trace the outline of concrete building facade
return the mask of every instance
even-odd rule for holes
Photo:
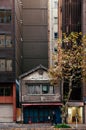
[[[58,0],[49,0],[48,3],[48,51],[49,57],[48,55],[49,61],[48,59],[49,63],[49,67],[51,67],[57,65],[58,60],[57,62],[58,58],[57,60],[58,49],[57,45],[58,31]]]
[[[0,122],[12,122],[16,121],[16,82],[15,80],[20,72],[18,71],[20,67],[20,64],[18,60],[21,54],[16,53],[18,49],[20,53],[20,48],[17,46],[20,44],[19,41],[19,37],[17,37],[15,31],[16,33],[16,29],[19,34],[20,30],[19,27],[15,29],[15,21],[17,25],[18,23],[17,17],[15,19],[15,15],[17,16],[16,12],[15,9],[15,4],[17,5],[16,8],[21,8],[17,6],[19,5],[17,4],[20,2],[16,1],[16,4],[14,0],[2,0],[4,1],[0,1]],[[19,11],[18,9],[18,13]]]

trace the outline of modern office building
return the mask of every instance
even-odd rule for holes
[[[23,42],[23,61],[22,59],[23,72],[25,72],[31,69],[36,67],[37,65],[41,64],[45,66],[46,68],[48,65],[48,0],[22,0],[22,5],[23,3],[22,7],[23,13],[22,11],[23,16],[23,20],[22,29],[23,34],[22,38]]]
[[[59,32],[58,30],[59,35],[57,35],[61,38],[62,37],[62,33],[70,34],[68,33],[73,32],[82,32],[84,35],[86,32],[86,25],[85,27],[86,21],[86,7],[85,9],[86,5],[86,1],[84,0],[59,0],[59,9],[58,7],[59,11],[58,10],[59,14],[59,17],[60,15],[59,20]],[[76,112],[78,115],[78,123],[86,123],[86,104],[85,106],[86,98],[86,85],[85,85],[86,83],[80,84],[82,83],[79,83],[79,87],[77,88],[73,88],[73,89],[70,100],[68,110],[68,118],[67,122],[70,123],[74,123],[76,119]],[[65,83],[64,86],[66,86],[67,87]],[[61,55],[58,56],[61,57]],[[63,43],[62,45],[64,46]],[[77,96],[76,94],[77,92]]]
[[[19,17],[21,13],[20,10],[20,6],[18,5],[19,1],[17,0],[15,4],[15,1],[13,0],[1,0],[0,3],[0,122],[11,122],[16,121],[16,80],[15,80],[17,77],[19,73],[20,75],[21,70],[20,63],[21,49],[20,38],[21,36],[20,31],[21,33],[20,26],[20,18],[17,17]],[[17,9],[15,12],[15,8]],[[16,3],[16,7],[15,5]],[[17,10],[17,14],[16,12]]]

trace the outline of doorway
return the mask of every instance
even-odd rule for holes
[[[55,111],[56,115],[57,119],[56,117],[57,123],[61,123],[61,113],[59,107],[56,108],[52,107],[48,106],[50,107],[46,106],[45,107],[41,106],[38,107],[36,106],[33,107],[24,107],[24,109],[22,110],[24,110],[23,114],[24,122],[25,124],[30,123],[49,123],[50,121],[51,120],[47,117],[51,117],[52,111]]]

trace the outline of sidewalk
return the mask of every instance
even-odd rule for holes
[[[76,124],[78,125],[74,124],[70,124],[71,127],[76,128],[86,128],[86,124]]]
[[[0,128],[8,128],[6,127],[11,128],[51,128],[51,124],[49,123],[38,123],[26,124],[12,123],[0,123]]]
[[[35,129],[40,129],[41,128],[43,130],[43,128],[47,130],[48,129],[53,129],[54,125],[53,127],[50,123],[39,123],[25,124],[11,123],[0,123],[0,130],[6,128],[4,129],[9,128],[22,128]],[[79,129],[77,128],[81,129],[82,129],[86,130],[86,124],[77,124],[77,126],[76,128],[76,124],[70,124],[71,127],[75,129]]]

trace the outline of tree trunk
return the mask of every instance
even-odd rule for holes
[[[68,104],[69,100],[72,90],[72,78],[70,78],[69,85],[69,90],[67,98],[67,102],[66,100],[65,104],[63,104],[62,109],[62,123],[66,123],[67,112],[68,110]]]

